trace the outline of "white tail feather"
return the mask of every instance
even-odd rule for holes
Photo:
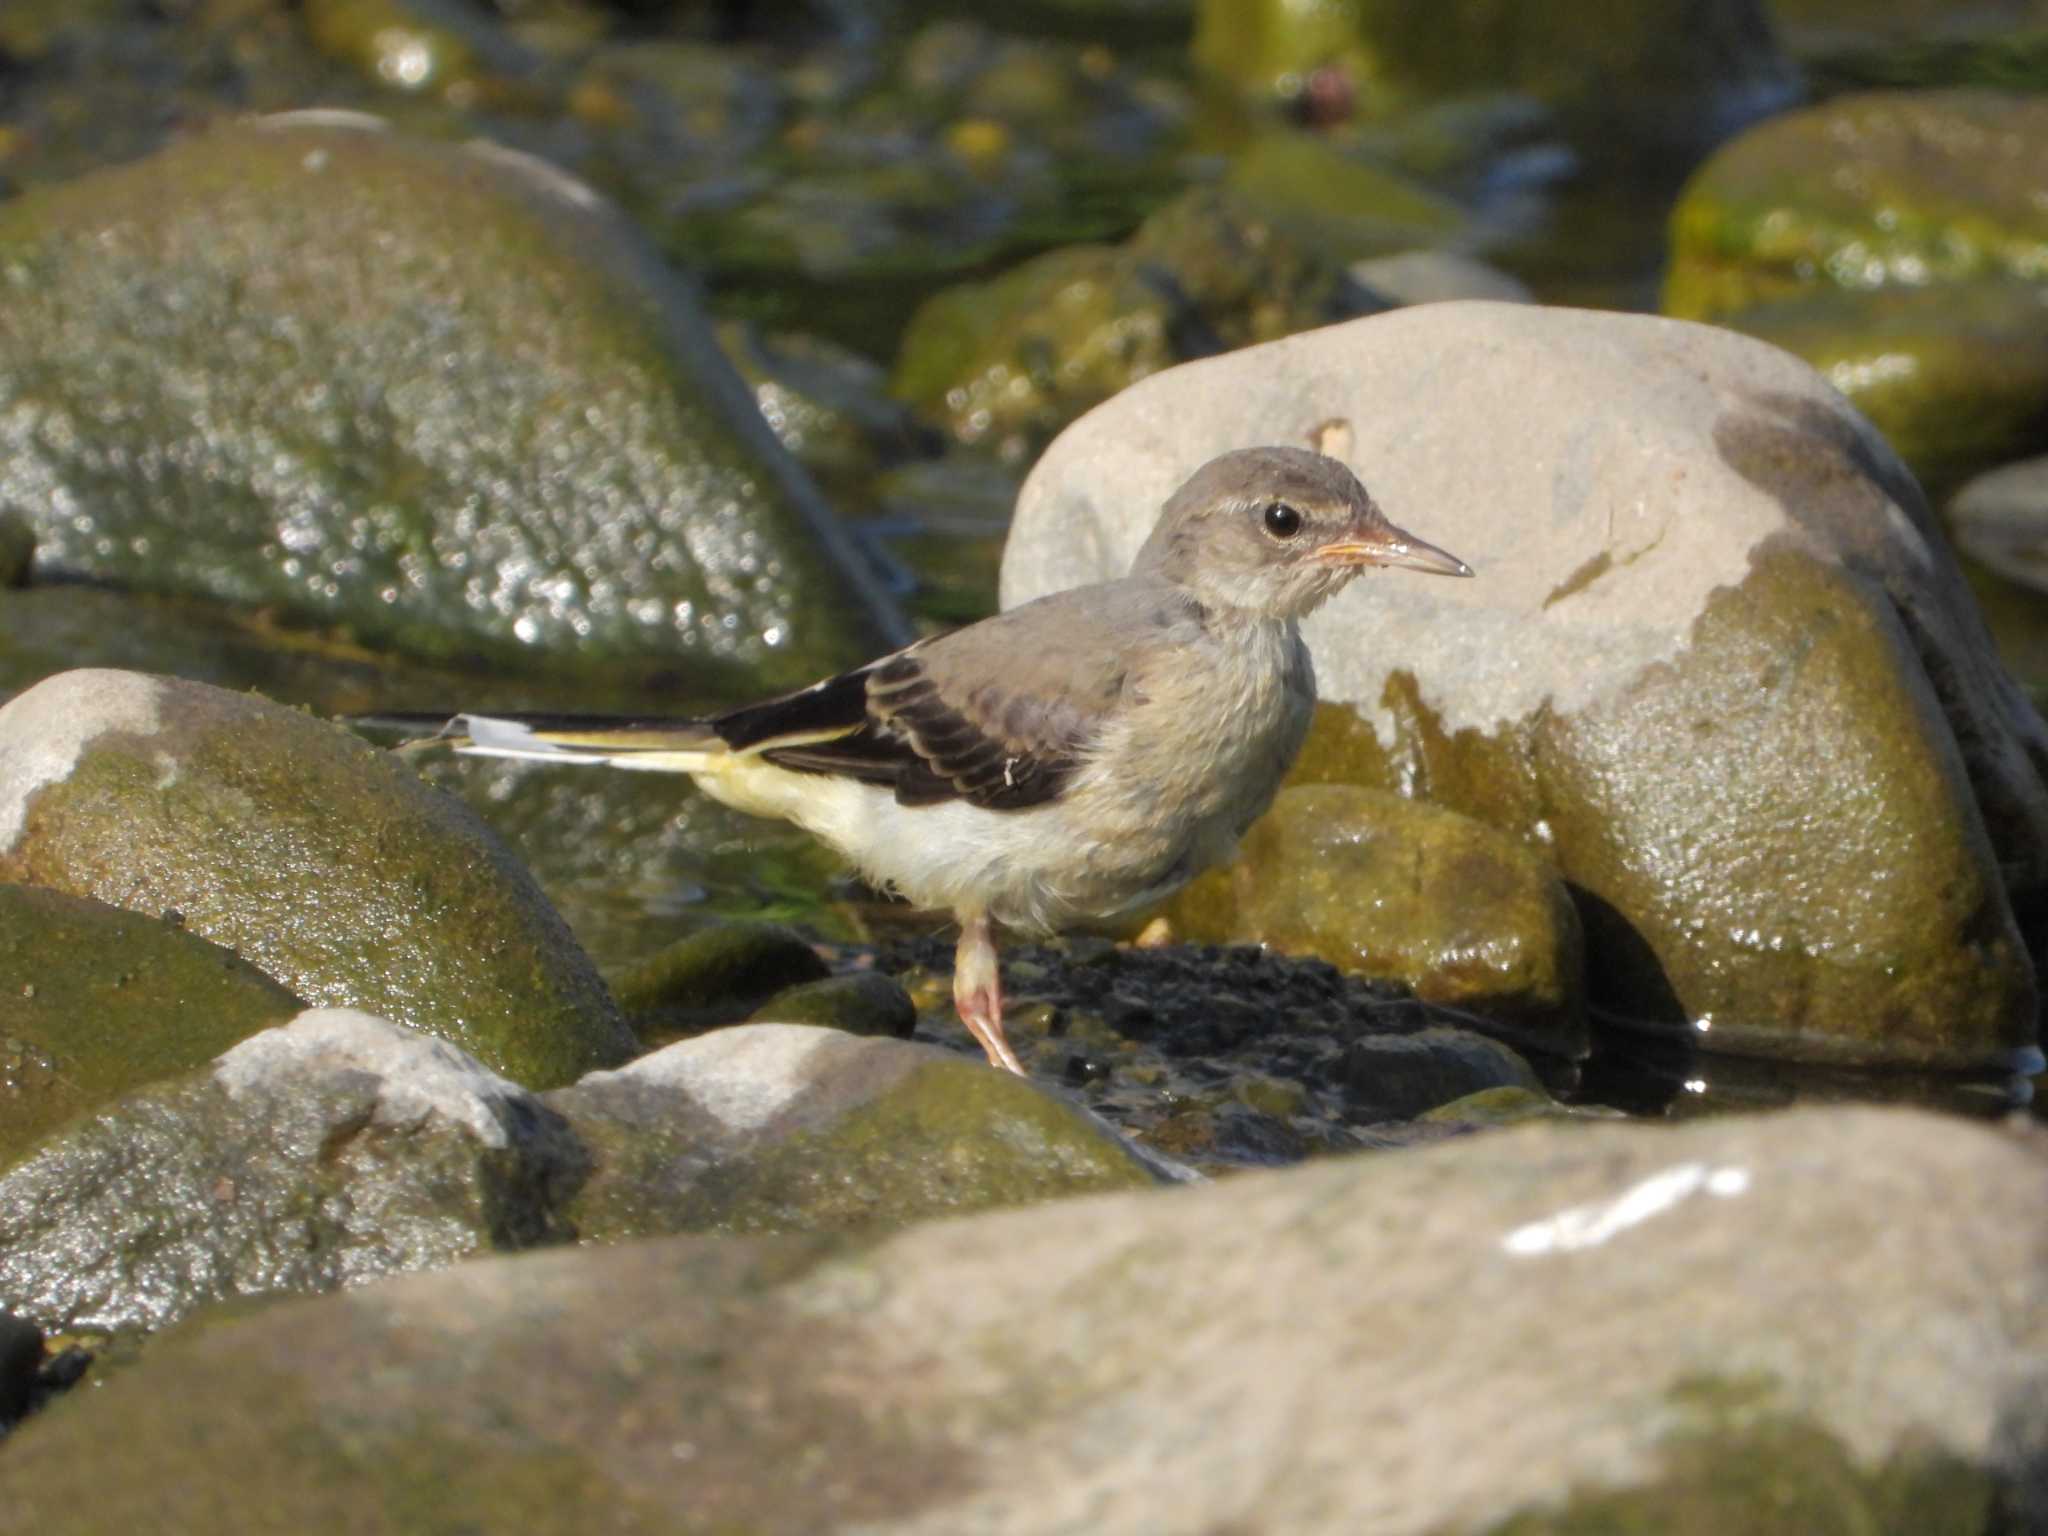
[[[722,753],[714,750],[667,749],[608,749],[554,742],[519,720],[464,713],[453,722],[454,728],[467,734],[469,740],[455,747],[460,754],[564,764],[608,765],[628,769],[662,772],[697,772]]]

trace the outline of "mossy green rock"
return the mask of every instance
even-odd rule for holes
[[[865,657],[904,632],[893,608],[718,350],[692,295],[612,209],[568,177],[506,152],[408,140],[364,120],[314,114],[219,128],[150,158],[15,199],[0,215],[0,507],[25,515],[37,531],[36,569],[158,592],[197,592],[351,630],[360,641],[436,658],[489,655],[504,664],[689,666],[791,684]]]
[[[861,1038],[810,1025],[767,1023],[736,1026],[672,1045],[620,1071],[601,1073],[545,1097],[575,1128],[595,1162],[567,1210],[585,1237],[605,1239],[686,1230],[756,1233],[875,1229],[945,1214],[1152,1184],[1156,1177],[1136,1152],[1102,1123],[1036,1086],[964,1056],[900,1040]]]
[[[1407,983],[1419,997],[1550,1028],[1561,1055],[1584,1048],[1583,948],[1576,911],[1554,867],[1515,838],[1470,816],[1353,783],[1290,785],[1246,835],[1233,862],[1199,878],[1167,908],[1177,930],[1203,942],[1265,944],[1290,954],[1317,956],[1356,974]]]
[[[671,1039],[741,1019],[759,1003],[787,988],[824,979],[830,971],[808,938],[786,925],[762,922],[719,923],[676,941],[616,978],[614,994],[643,1040]]]
[[[57,1124],[139,1085],[194,1069],[250,1034],[290,1018],[304,1006],[290,992],[228,950],[185,931],[181,920],[148,916],[87,898],[30,886],[0,884],[0,1072],[0,1165]]]
[[[408,765],[338,727],[251,696],[128,672],[73,672],[45,681],[0,709],[0,877],[87,895],[151,915],[177,909],[192,933],[228,947],[313,1004],[359,1007],[453,1041],[505,1075],[544,1087],[626,1059],[634,1044],[596,970],[521,865],[470,811],[420,782]]]
[[[319,51],[358,70],[365,78],[388,90],[439,95],[458,108],[534,105],[541,99],[537,89],[519,87],[519,77],[531,73],[536,62],[487,16],[454,0],[303,0],[303,26]]]
[[[754,1021],[820,1026],[859,1036],[909,1038],[917,1025],[917,1008],[907,992],[893,978],[872,970],[836,976],[790,988],[770,999],[753,1015]]]
[[[2003,463],[2037,446],[2048,423],[2048,283],[1986,280],[1919,287],[1892,285],[1858,293],[1834,288],[1721,316],[1718,322],[1784,348],[1812,364],[1877,426],[1938,503],[1970,474]]]
[[[2048,100],[1984,91],[1929,91],[1857,94],[1773,119],[1726,145],[1692,177],[1672,214],[1670,262],[1662,298],[1665,312],[1682,318],[1715,319],[1819,289],[1863,290],[2005,278],[2037,284],[2048,278]]]
[[[155,1330],[212,1303],[268,1294],[329,1290],[387,1273],[437,1267],[482,1252],[564,1241],[575,1235],[558,1211],[586,1167],[581,1147],[528,1094],[447,1045],[351,1009],[310,1010],[240,1043],[208,1067],[146,1086],[67,1122],[0,1170],[0,1303],[53,1332]]]
[[[1934,1116],[1867,1110],[1804,1111],[1671,1127],[1528,1124],[1398,1155],[1340,1158],[1165,1195],[1137,1192],[937,1222],[853,1246],[806,1238],[674,1238],[481,1260],[198,1327],[155,1342],[135,1366],[36,1415],[8,1442],[0,1531],[49,1536],[146,1529],[166,1536],[339,1529],[363,1536],[468,1528],[537,1533],[889,1531],[897,1536],[1370,1531],[1455,1536],[1541,1531],[1985,1536],[2036,1493],[2048,1254],[2039,1219],[2048,1163],[2025,1138]]]
[[[722,347],[752,389],[761,412],[784,446],[825,484],[849,492],[864,488],[886,457],[906,457],[919,436],[907,408],[887,395],[887,375],[877,364],[828,340],[796,333],[771,334],[745,321],[727,320],[716,329]]]
[[[1283,0],[1201,0],[1193,49],[1198,66],[1246,91],[1293,94],[1312,71],[1331,68],[1347,76],[1369,108],[1383,110],[1440,97],[1509,89],[1602,119],[1633,116],[1652,129],[1684,121],[1690,134],[1708,138],[1712,125],[1755,114],[1761,100],[1789,95],[1790,79],[1759,0],[1648,0],[1564,0],[1544,8],[1540,26],[1516,0],[1466,0],[1420,7],[1405,0],[1327,0],[1310,6]],[[1656,118],[1641,109],[1642,102],[1655,102]]]
[[[1463,302],[1411,307],[1189,365],[1141,383],[1074,425],[1036,464],[1020,495],[1002,579],[1005,605],[1124,571],[1162,499],[1220,444],[1301,441],[1326,421],[1349,424],[1348,454],[1391,517],[1470,562],[1477,579],[1445,583],[1391,571],[1363,576],[1304,623],[1322,698],[1353,713],[1325,712],[1299,772],[1395,792],[1482,819],[1545,857],[1571,887],[1585,932],[1591,1002],[1730,1052],[1835,1061],[2024,1069],[2037,1040],[2035,966],[2048,952],[2036,913],[2048,897],[2048,729],[2004,670],[1922,492],[1877,432],[1799,359],[1728,330],[1648,317]]]
[[[1416,242],[1415,218],[1431,230],[1444,215],[1431,201],[1387,178],[1388,208],[1375,245],[1359,232],[1370,216],[1341,203],[1316,227],[1338,233],[1324,246],[1285,233],[1271,208],[1262,209],[1240,191],[1191,191],[1154,215],[1123,246],[1072,246],[1035,258],[990,281],[944,290],[922,305],[904,334],[892,389],[964,443],[992,445],[1006,459],[1025,459],[1079,414],[1137,381],[1183,360],[1281,336],[1378,307],[1344,270],[1349,260]],[[1311,224],[1307,211],[1288,205],[1288,222]]]

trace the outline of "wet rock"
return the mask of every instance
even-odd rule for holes
[[[1826,290],[1721,316],[1717,322],[1780,346],[1812,364],[1866,415],[1939,503],[1965,477],[2038,446],[2048,418],[2048,284],[2000,280],[1913,286],[1890,285],[1862,292]]]
[[[1103,1123],[1042,1090],[948,1052],[800,1025],[746,1025],[708,1035],[538,1097],[448,1044],[355,1010],[323,1009],[251,1036],[201,1070],[150,1084],[63,1123],[0,1171],[0,1304],[49,1330],[152,1331],[231,1298],[334,1289],[395,1272],[441,1266],[490,1251],[701,1230],[779,1232],[888,1229],[937,1215],[1146,1184],[1186,1173],[1128,1146]]]
[[[544,97],[527,79],[539,63],[485,12],[451,0],[303,0],[303,25],[318,50],[351,66],[379,87],[401,92],[439,95],[459,108],[538,106]]]
[[[1293,784],[1247,834],[1231,863],[1196,879],[1167,908],[1176,930],[1203,942],[1262,944],[1290,954],[1317,956],[1356,974],[1404,983],[1424,1000],[1463,1007],[1544,1030],[1558,1055],[1573,1056],[1585,1048],[1582,939],[1575,909],[1552,864],[1508,834],[1466,815],[1355,784]]]
[[[725,321],[718,326],[719,342],[754,392],[759,409],[785,447],[825,483],[844,490],[866,486],[886,457],[902,457],[915,446],[918,434],[908,409],[888,396],[886,373],[876,364],[830,341],[793,333],[768,334],[747,322]]]
[[[1344,271],[1357,246],[1323,252],[1289,236],[1238,192],[1193,191],[1155,215],[1122,247],[1077,246],[1049,252],[990,281],[942,291],[921,306],[904,336],[891,387],[963,443],[991,446],[1007,460],[1024,460],[1068,422],[1136,381],[1174,364],[1368,311],[1378,307]],[[1385,237],[1393,244],[1413,243],[1412,230]]]
[[[1948,522],[1960,547],[1969,555],[2002,576],[2039,592],[2048,591],[2048,457],[2007,465],[1978,476],[1962,488],[1947,509]]]
[[[518,861],[469,811],[421,783],[408,766],[340,728],[250,696],[134,673],[79,671],[46,680],[0,709],[0,876],[111,902],[153,916],[175,908],[191,933],[229,948],[310,1003],[363,1008],[453,1041],[510,1077],[545,1086],[627,1058],[634,1044],[595,969]]]
[[[1477,303],[1406,309],[1187,367],[1137,386],[1067,431],[1026,482],[1004,570],[1005,604],[1123,571],[1169,490],[1216,451],[1259,442],[1302,442],[1329,420],[1349,424],[1352,461],[1393,518],[1468,559],[1478,579],[1455,583],[1377,572],[1356,583],[1307,624],[1322,695],[1357,712],[1324,711],[1307,750],[1333,766],[1320,775],[1406,793],[1482,818],[1548,853],[1579,899],[1595,1001],[1626,1016],[1673,1025],[1714,1047],[1811,1059],[2000,1065],[2035,1041],[2033,973],[2011,909],[2048,893],[2048,732],[2001,667],[1919,490],[1874,432],[1802,363],[1745,337],[1653,319]]]
[[[142,1084],[195,1069],[247,1036],[292,1017],[304,1006],[297,998],[232,952],[184,930],[181,913],[150,917],[83,897],[31,886],[0,885],[0,1090],[0,1166],[62,1121]]]
[[[954,15],[921,29],[903,44],[892,68],[807,66],[808,84],[789,79],[794,104],[779,135],[743,163],[679,189],[675,161],[654,160],[630,170],[629,206],[693,269],[705,271],[720,305],[780,328],[823,334],[873,356],[887,356],[911,311],[940,283],[1055,246],[1117,237],[1186,182],[1181,165],[1190,111],[1184,86],[1140,70],[1099,42],[1006,34]]]
[[[1568,1109],[1538,1088],[1508,1084],[1480,1089],[1426,1111],[1420,1118],[1426,1123],[1476,1130],[1496,1128],[1533,1119],[1571,1118],[1577,1115],[1614,1119],[1623,1118],[1618,1111],[1604,1110]]]
[[[669,1240],[487,1260],[218,1324],[162,1343],[98,1392],[59,1403],[16,1432],[0,1528],[53,1536],[92,1530],[416,1529],[421,1508],[530,1531],[625,1531],[713,1521],[747,1531],[1038,1532],[1050,1530],[1464,1533],[1598,1529],[1745,1531],[2032,1529],[2040,1520],[2048,1250],[2038,1218],[2048,1167],[2030,1140],[1930,1116],[1857,1109],[1664,1127],[1528,1125],[1404,1155],[1342,1159],[1163,1197],[1137,1194],[931,1224],[846,1252],[814,1240]]]
[[[781,991],[828,977],[829,969],[807,937],[785,925],[761,922],[733,922],[714,925],[674,942],[618,978],[613,992],[642,1040],[672,1039],[742,1019],[757,1005]]]
[[[1389,307],[1465,299],[1524,303],[1533,302],[1533,294],[1520,279],[1476,259],[1448,251],[1418,250],[1353,262],[1350,277],[1388,302]]]
[[[0,221],[6,364],[0,368],[0,502],[38,530],[36,569],[160,592],[196,592],[351,629],[360,641],[443,659],[487,654],[502,662],[691,667],[795,684],[907,633],[808,480],[775,440],[685,289],[603,200],[566,176],[507,152],[407,140],[364,119],[330,112],[217,129],[136,165],[97,173],[8,204]]]
[[[908,1039],[917,1025],[917,1008],[907,993],[893,978],[870,971],[836,976],[790,988],[770,999],[755,1015],[756,1021],[821,1026],[860,1036]]]
[[[601,1239],[682,1230],[809,1232],[892,1226],[941,1214],[1149,1184],[1157,1175],[1140,1154],[1094,1118],[1025,1081],[953,1053],[897,1040],[863,1039],[806,1024],[750,1023],[679,1042],[616,1072],[596,1073],[545,1100],[572,1123],[595,1159],[593,1172],[568,1211],[585,1237]]]
[[[1202,0],[1192,54],[1199,67],[1241,89],[1303,104],[1320,76],[1335,76],[1368,114],[1434,99],[1504,89],[1527,92],[1600,126],[1628,123],[1638,141],[1670,136],[1679,145],[1705,146],[1792,96],[1795,79],[1775,45],[1762,0],[1719,0],[1703,5],[1672,0],[1616,8],[1596,0],[1569,0],[1546,9],[1543,27],[1526,27],[1512,8],[1481,0],[1416,9],[1397,0],[1348,0],[1344,4],[1305,6],[1270,0]]]
[[[1365,1107],[1365,1118],[1392,1120],[1411,1119],[1478,1092],[1511,1088],[1541,1094],[1541,1085],[1532,1068],[1508,1046],[1466,1030],[1432,1027],[1411,1035],[1367,1037],[1352,1041],[1346,1049],[1343,1070],[1354,1095]]]
[[[351,1009],[306,1010],[284,1026],[254,1035],[199,1072],[145,1088],[69,1123],[0,1174],[0,1302],[51,1331],[159,1328],[213,1301],[279,1292],[329,1290],[385,1273],[439,1266],[484,1251],[568,1240],[558,1209],[584,1169],[581,1149],[559,1122],[525,1091],[446,1044]]]
[[[1662,303],[1669,314],[1720,321],[1785,347],[1815,365],[1868,415],[1939,500],[1971,473],[2031,452],[2048,417],[2048,265],[2048,106],[2034,98],[1977,90],[1855,94],[1772,121],[1723,148],[1689,183],[1673,216],[1672,254]]]
[[[1873,93],[1849,96],[1773,119],[1727,144],[1693,176],[1673,213],[1671,259],[1662,299],[1666,312],[1684,318],[1711,319],[1820,288],[1869,289],[1996,278],[2038,280],[2048,258],[2048,100],[1981,91]]]

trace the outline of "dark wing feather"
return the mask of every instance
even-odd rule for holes
[[[1107,711],[1117,703],[1124,685],[1123,644],[1097,605],[1068,592],[925,643],[795,694],[717,716],[710,724],[734,750],[758,750],[766,760],[799,771],[841,774],[893,788],[898,802],[914,806],[960,799],[993,811],[1021,810],[1053,800],[1079,769]]]

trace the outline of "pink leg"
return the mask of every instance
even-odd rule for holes
[[[963,1023],[984,1049],[990,1062],[1023,1077],[1024,1070],[1008,1043],[1002,1026],[1002,1007],[997,954],[989,919],[983,914],[963,916],[961,936],[957,947],[954,986],[956,1007]]]

